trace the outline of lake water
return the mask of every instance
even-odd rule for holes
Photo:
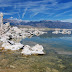
[[[46,31],[49,33],[38,36],[34,36],[31,38],[22,39],[20,42],[25,45],[28,45],[33,46],[37,44],[43,45],[45,53],[47,54],[43,55],[38,55],[24,56],[19,53],[22,51],[14,51],[16,52],[11,51],[7,51],[1,50],[0,53],[0,72],[72,72],[72,34],[70,35],[64,34],[66,35],[60,34],[52,34],[52,31]]]
[[[27,38],[22,40],[21,43],[30,45],[31,46],[36,45],[34,44],[39,44],[43,45],[46,52],[47,54],[48,50],[46,49],[51,49],[55,50],[55,51],[60,53],[62,51],[63,52],[64,50],[64,54],[72,54],[71,51],[72,53],[72,34],[68,35],[69,34],[52,34],[52,31],[48,31],[47,34],[45,34],[38,36],[34,36],[31,38]]]

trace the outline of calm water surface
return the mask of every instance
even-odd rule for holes
[[[63,51],[63,50],[67,52],[67,51],[70,52],[68,51],[72,52],[72,34],[68,35],[69,34],[52,34],[52,31],[48,31],[48,33],[47,34],[43,34],[43,35],[36,37],[38,36],[34,36],[31,38],[27,38],[22,40],[21,43],[26,44],[30,44],[28,45],[32,46],[36,44],[40,44],[46,47],[43,48],[46,50],[47,53],[47,49],[51,49]]]
[[[28,45],[33,46],[37,44],[39,44],[43,45],[44,49],[44,51],[47,53],[44,55],[39,56],[41,55],[36,56],[38,55],[25,56],[20,54],[21,50],[19,51],[13,51],[15,52],[11,51],[8,51],[0,50],[0,72],[72,72],[72,34],[70,35],[54,34],[52,34],[52,31],[48,31],[48,32],[49,33],[38,36],[34,36],[31,38],[22,39],[20,42],[25,45]]]

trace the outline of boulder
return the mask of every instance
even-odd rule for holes
[[[22,48],[23,46],[25,46],[20,43],[15,43],[14,45],[10,45],[12,44],[5,42],[7,43],[4,43],[3,42],[2,47],[4,47],[4,49],[14,50],[18,50]]]
[[[31,55],[32,54],[31,49],[31,47],[29,45],[25,45],[24,48],[21,53],[25,55]]]
[[[17,27],[13,27],[12,29],[17,33],[21,33],[21,30]]]
[[[32,54],[45,54],[43,51],[44,49],[42,45],[36,44],[38,45],[36,45],[31,48],[32,50]]]
[[[12,41],[8,40],[7,42],[12,45],[16,44]]]
[[[39,31],[37,30],[38,31],[34,31],[33,34],[35,35],[39,35]]]
[[[8,42],[6,41],[10,38],[8,36],[5,36],[1,37],[0,41],[4,42]]]
[[[32,47],[31,47],[28,45],[25,46],[21,53],[25,55],[29,55],[36,54],[45,54],[43,51],[43,46],[38,44],[36,45]]]
[[[40,35],[41,35],[48,32],[44,32],[42,31],[37,30],[32,33],[37,36]]]
[[[54,31],[51,33],[56,34],[57,34],[61,31]]]

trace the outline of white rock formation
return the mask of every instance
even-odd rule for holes
[[[71,34],[71,31],[67,31],[68,34]]]
[[[2,47],[4,47],[4,49],[10,49],[11,45],[8,43],[4,43],[3,42]]]
[[[18,50],[22,48],[23,46],[25,46],[20,43],[16,43],[13,45],[7,42],[5,43],[4,44],[3,42],[2,47],[4,47],[4,49],[14,50]]]
[[[7,42],[12,45],[15,45],[15,42],[13,41],[8,40]]]
[[[71,34],[71,31],[64,30],[60,33],[65,34]]]
[[[12,29],[17,33],[21,33],[21,30],[17,27],[13,27]]]
[[[32,54],[44,54],[43,50],[43,46],[38,44],[36,45],[31,48],[32,50]]]
[[[10,23],[7,23],[3,24],[3,16],[1,13],[1,23],[0,28],[1,26],[0,31],[0,42],[4,43],[2,45],[2,47],[6,48],[4,49],[14,50],[18,50],[22,48],[24,48],[21,53],[26,55],[37,54],[44,54],[43,50],[43,46],[38,44],[32,47],[31,47],[28,45],[24,46],[24,45],[20,43],[16,43],[10,40],[14,40],[17,39],[15,40],[20,39],[33,36],[34,35],[38,35],[36,36],[43,34],[47,32],[39,31],[38,29],[34,29],[30,28],[31,29],[25,28],[12,27],[11,28]],[[33,33],[33,31],[34,31],[34,32]]]
[[[48,32],[44,32],[42,31],[37,30],[32,33],[37,36],[40,35],[41,35]]]
[[[21,53],[25,55],[31,55],[32,53],[31,47],[29,45],[25,45],[24,48]]]
[[[4,42],[8,42],[6,41],[10,38],[8,36],[5,36],[1,37],[0,41]]]
[[[45,54],[43,51],[43,46],[38,44],[36,45],[32,47],[31,47],[28,45],[25,46],[21,53],[25,55],[29,55],[36,54]]]
[[[55,34],[60,34],[58,33],[65,34],[71,34],[71,31],[66,30],[68,29],[63,29],[62,31],[58,30],[53,31],[52,33]]]
[[[57,30],[52,32],[54,34],[58,34],[60,32]]]

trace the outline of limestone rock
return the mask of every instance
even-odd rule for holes
[[[36,45],[31,48],[32,50],[32,54],[46,54],[42,51],[44,50],[42,45],[36,44],[38,45]]]
[[[25,46],[20,43],[15,43],[14,45],[10,45],[12,44],[5,42],[7,43],[3,43],[2,46],[3,47],[6,49],[14,50],[18,50],[22,48],[23,46]]]
[[[31,49],[31,47],[29,45],[25,45],[24,48],[21,53],[25,55],[31,55],[32,54]]]
[[[25,55],[29,55],[36,54],[45,54],[43,51],[43,46],[38,44],[36,45],[32,47],[31,47],[28,45],[25,46],[21,53]]]

